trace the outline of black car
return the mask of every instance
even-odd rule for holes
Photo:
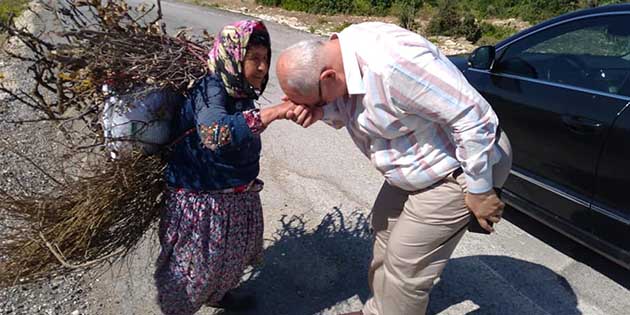
[[[503,196],[508,204],[614,260],[626,268],[630,268],[630,3],[577,11],[549,20],[517,34],[493,46],[480,46],[467,58],[455,57],[451,59],[462,71],[471,84],[488,100],[499,117],[502,128],[507,132],[513,147],[514,161],[511,175],[506,185]]]

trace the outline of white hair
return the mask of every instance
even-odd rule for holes
[[[285,49],[280,55],[290,59],[287,63],[286,85],[290,88],[303,95],[307,95],[311,93],[318,93],[319,76],[325,65],[325,61],[323,57],[323,52],[324,42],[320,40],[306,40],[297,43]]]

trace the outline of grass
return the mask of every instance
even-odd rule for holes
[[[27,7],[29,1],[25,0],[0,0],[0,26],[4,25],[8,23],[11,16],[19,16]],[[0,28],[0,48],[2,48],[7,38],[6,34],[2,32],[1,27]]]
[[[482,37],[475,43],[480,46],[485,45],[493,45],[502,40],[516,33],[518,31],[513,28],[505,26],[494,25],[487,23],[482,23],[481,26]]]
[[[337,33],[342,31],[349,26],[353,24],[346,21],[341,24],[333,28],[332,32]]]
[[[207,1],[203,0],[188,0],[190,1],[185,1],[193,4],[197,6],[213,8],[217,9],[221,8],[221,5],[218,3],[208,3]]]
[[[6,24],[11,16],[19,16],[27,7],[29,1],[25,0],[0,0],[0,24]]]

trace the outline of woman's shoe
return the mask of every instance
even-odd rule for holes
[[[231,292],[227,292],[219,302],[215,303],[206,303],[206,305],[215,308],[230,310],[244,310],[254,308],[256,304],[256,300],[254,296],[248,294],[238,295]]]

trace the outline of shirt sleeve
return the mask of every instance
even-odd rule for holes
[[[235,149],[253,140],[263,130],[257,110],[252,110],[230,114],[226,110],[225,106],[229,96],[219,81],[212,78],[206,78],[192,91],[190,96],[195,108],[195,112],[196,126],[202,142],[205,148],[215,151],[219,149],[228,150]]]
[[[253,110],[244,111],[243,114],[245,118],[247,124],[250,129],[254,134],[258,135],[264,131],[265,127],[262,121],[261,114],[259,109],[251,109]]]
[[[468,191],[472,193],[482,193],[491,190],[493,186],[492,175],[492,167],[498,156],[494,145],[498,123],[498,118],[488,103],[467,81],[460,71],[440,53],[414,53],[407,48],[402,48],[396,63],[391,65],[385,82],[388,95],[394,105],[407,112],[415,114],[439,124],[449,131],[456,148],[455,154],[460,163],[465,175]]]

